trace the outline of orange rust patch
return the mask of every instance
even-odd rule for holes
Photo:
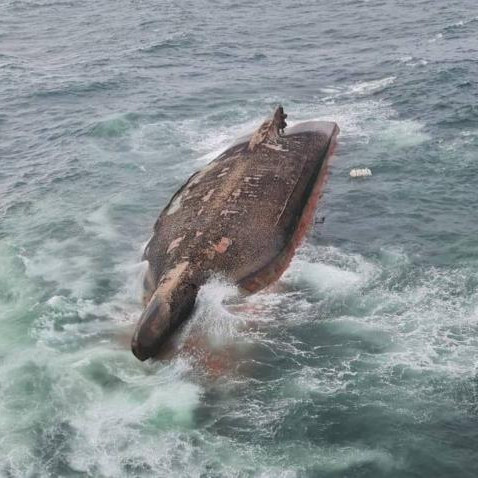
[[[233,241],[226,237],[222,237],[220,241],[216,244],[213,247],[216,252],[221,253],[221,254],[226,252],[229,247],[232,243],[232,242]]]

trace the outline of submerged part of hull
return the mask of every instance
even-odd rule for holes
[[[196,173],[180,188],[160,215],[154,227],[154,233],[145,250],[144,257],[150,264],[146,275],[144,301],[147,306],[137,327],[133,341],[133,351],[141,360],[155,354],[166,337],[186,319],[193,307],[197,291],[212,273],[220,273],[244,289],[253,292],[266,286],[278,278],[286,268],[311,219],[327,173],[327,164],[339,130],[334,122],[306,122],[287,129],[285,134],[280,132],[286,125],[283,110],[278,108],[273,118],[265,123],[250,137],[244,138],[223,153],[202,170]]]

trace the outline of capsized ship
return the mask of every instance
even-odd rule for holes
[[[138,359],[143,360],[157,355],[165,343],[191,315],[199,288],[213,274],[221,274],[245,291],[256,292],[277,280],[287,267],[314,216],[314,211],[327,175],[328,158],[332,155],[339,129],[334,122],[309,121],[287,128],[285,111],[279,106],[271,119],[266,120],[250,137],[243,138],[202,169],[191,176],[173,196],[156,221],[153,235],[145,249],[143,258],[148,261],[148,269],[145,276],[143,301],[145,308],[136,327],[132,341],[132,351]]]

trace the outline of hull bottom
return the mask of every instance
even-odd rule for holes
[[[336,145],[337,131],[331,139],[329,147],[326,154],[325,163],[322,167],[306,205],[303,211],[297,228],[295,231],[291,240],[285,249],[269,264],[256,273],[240,281],[238,285],[245,292],[252,293],[260,291],[279,279],[288,267],[295,253],[296,249],[300,246],[314,219],[316,207],[321,196],[323,188],[328,178],[329,172],[329,165],[330,159],[333,155]]]

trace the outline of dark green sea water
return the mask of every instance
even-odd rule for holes
[[[477,477],[478,471],[478,6],[475,0],[210,1],[202,0],[1,0],[0,5],[0,477],[431,477]],[[129,337],[141,310],[142,250],[160,210],[189,174],[205,165],[238,136],[256,127],[278,102],[284,105],[291,123],[311,119],[335,120],[341,127],[339,145],[317,218],[326,216],[325,224],[316,224],[277,288],[245,299],[220,278],[203,287],[192,325],[184,334],[206,336],[212,354],[226,358],[222,374],[211,374],[201,357],[186,354],[161,362],[139,363],[129,351]],[[364,180],[350,180],[349,170],[368,166],[374,175]]]

